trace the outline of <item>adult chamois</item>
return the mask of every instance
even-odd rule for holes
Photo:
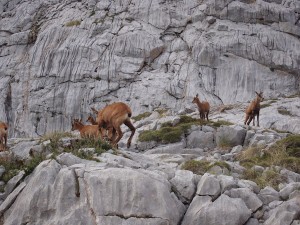
[[[1,121],[0,122],[0,146],[5,149],[6,149],[7,145],[7,135],[8,125],[5,123]]]
[[[197,104],[200,116],[200,120],[201,119],[205,120],[206,117],[207,121],[209,121],[208,116],[210,109],[210,105],[207,101],[201,102],[200,101],[198,95],[198,93],[194,98],[192,102],[193,103]]]
[[[99,129],[104,128],[110,130],[112,127],[112,134],[111,141],[113,146],[116,147],[123,135],[123,133],[121,129],[121,125],[124,124],[131,130],[131,135],[128,140],[127,143],[127,148],[129,148],[131,144],[131,141],[136,130],[132,123],[130,119],[132,112],[129,106],[122,102],[117,102],[106,106],[101,110],[98,113],[96,121],[98,123]],[[103,135],[102,133],[101,131],[101,135]]]
[[[255,126],[255,115],[257,118],[257,125],[259,128],[259,120],[260,106],[260,102],[264,100],[263,96],[263,92],[257,93],[258,92],[254,92],[256,93],[256,98],[251,102],[247,108],[246,107],[245,114],[246,114],[244,123],[245,125],[247,124],[248,126],[253,118],[253,126]]]

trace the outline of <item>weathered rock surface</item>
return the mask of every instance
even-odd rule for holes
[[[169,1],[156,0],[151,2],[138,0],[121,2],[92,0],[74,1],[43,0],[36,2],[23,0],[17,1],[3,0],[0,4],[0,91],[0,119],[9,122],[10,128],[9,133],[10,137],[35,136],[58,130],[69,130],[71,118],[87,118],[91,106],[101,109],[107,102],[120,101],[128,103],[132,108],[135,115],[161,107],[178,111],[196,110],[191,103],[191,97],[198,93],[203,100],[208,100],[214,105],[249,101],[254,98],[254,91],[263,90],[267,99],[293,95],[299,93],[299,73],[300,41],[299,2],[295,0],[283,1],[241,1],[231,0],[226,2],[213,0]],[[299,132],[299,118],[267,114],[262,119],[261,126]],[[294,104],[293,111],[298,110]]]

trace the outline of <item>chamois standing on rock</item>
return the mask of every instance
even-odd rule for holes
[[[257,93],[258,92],[254,92],[256,93],[256,97],[250,104],[246,109],[245,112],[246,114],[244,123],[245,125],[247,124],[248,126],[253,118],[253,126],[255,126],[255,115],[257,118],[257,125],[259,128],[259,120],[260,106],[260,102],[264,100],[263,95],[262,97],[263,92]]]
[[[7,145],[7,133],[8,127],[6,123],[0,121],[0,151],[3,147],[3,149],[6,149]]]
[[[131,135],[128,140],[127,143],[127,148],[129,148],[131,144],[131,141],[136,130],[132,123],[130,119],[132,112],[129,106],[124,103],[120,102],[116,102],[106,106],[101,110],[98,113],[96,121],[98,123],[99,129],[104,128],[112,131],[111,141],[113,146],[116,147],[123,135],[123,133],[121,129],[121,125],[124,124],[131,130]],[[103,138],[103,135],[101,131],[101,138]]]
[[[103,135],[104,139],[108,139],[110,142],[113,134],[113,127],[111,126],[108,127],[105,128],[107,129],[101,128],[102,137]],[[98,127],[98,124],[94,118],[92,117],[94,116],[89,115],[89,116],[86,122],[90,122],[93,125],[97,125]],[[97,113],[98,115],[98,111],[93,108],[91,108],[93,112]]]
[[[82,124],[82,121],[78,119],[74,119],[72,122],[72,131],[77,130],[80,132],[80,136],[83,138],[92,138],[97,139],[101,137],[100,132],[97,125],[86,125]]]
[[[207,101],[201,102],[200,101],[198,95],[198,93],[194,98],[192,102],[193,103],[197,104],[200,115],[200,119],[206,120],[205,119],[206,117],[207,121],[209,121],[208,116],[210,109],[210,105]]]

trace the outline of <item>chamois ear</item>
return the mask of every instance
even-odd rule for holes
[[[91,107],[91,110],[96,114],[98,114],[98,112],[95,108]]]
[[[255,91],[256,95],[259,95],[259,93]]]
[[[199,96],[197,92],[196,97],[198,97]]]

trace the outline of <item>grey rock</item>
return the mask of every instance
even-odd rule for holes
[[[10,224],[15,223],[20,224],[26,221],[30,223],[47,224],[54,223],[59,220],[61,224],[73,223],[79,220],[87,224],[94,224],[95,220],[106,222],[103,224],[108,224],[118,218],[125,224],[125,218],[132,218],[131,222],[150,224],[162,224],[166,221],[174,225],[178,223],[185,210],[184,206],[171,191],[171,185],[165,178],[154,172],[150,173],[142,170],[138,171],[130,169],[109,168],[105,169],[95,166],[86,171],[84,167],[80,167],[76,170],[66,167],[62,167],[56,162],[52,160],[43,162],[38,166],[19,196],[8,210],[4,212],[4,224]],[[53,212],[52,216],[43,216],[45,212]],[[38,203],[39,207],[33,207]],[[141,220],[136,221],[137,217]],[[18,217],[15,216],[18,211]]]
[[[238,181],[233,178],[234,177],[224,175],[220,175],[216,178],[220,181],[221,190],[221,194],[222,193],[233,188],[237,188],[238,187],[237,182]]]
[[[20,171],[17,175],[11,178],[7,183],[5,187],[5,195],[3,196],[7,197],[15,188],[23,178],[25,174],[25,172],[24,171]]]
[[[276,190],[271,187],[268,186],[266,187],[260,191],[260,192],[258,196],[262,201],[263,203],[267,205],[268,204],[273,201],[278,201],[280,198],[279,194]]]
[[[179,199],[184,203],[189,203],[192,199],[196,191],[196,187],[194,181],[194,176],[192,172],[191,171],[181,170],[177,170],[175,173],[175,177],[170,180],[170,182],[174,187],[175,191],[179,194]]]
[[[206,196],[204,195],[210,196],[214,199],[218,197],[219,196],[221,192],[221,188],[219,180],[214,176],[207,173],[205,173],[198,184],[196,193],[201,196]]]
[[[27,142],[21,142],[17,144],[10,149],[13,154],[15,157],[17,159],[21,161],[25,161],[30,158],[30,154],[29,154],[32,148],[38,144],[36,141],[29,141]]]
[[[251,191],[247,188],[240,188],[236,189],[232,189],[226,192],[225,194],[232,198],[241,198],[245,203],[248,208],[253,212],[257,211],[263,204],[263,202]]]
[[[171,108],[175,111],[192,108],[190,98],[197,92],[214,105],[241,102],[252,100],[257,90],[264,90],[265,95],[269,98],[292,95],[299,92],[298,82],[299,66],[297,59],[299,55],[299,31],[295,12],[299,7],[296,0],[278,4],[282,0],[252,2],[248,0],[223,2],[209,0],[200,5],[197,1],[145,2],[135,1],[130,4],[126,4],[89,1],[84,0],[80,2],[50,1],[31,2],[7,1],[0,5],[1,20],[0,24],[1,66],[0,88],[2,95],[1,104],[9,106],[0,110],[0,119],[10,118],[11,127],[10,136],[36,136],[59,130],[69,131],[71,118],[78,117],[85,119],[90,111],[89,106],[104,107],[106,102],[127,101],[136,115],[159,108]],[[299,133],[299,118],[284,119],[278,115],[269,114],[267,109],[262,109],[262,126],[282,128]],[[81,23],[77,26],[69,26],[69,22],[76,22],[77,18]],[[25,59],[22,54],[26,50],[28,54]],[[175,8],[181,11],[168,10]]]
[[[289,183],[294,182],[300,182],[300,174],[294,172],[286,169],[282,169],[280,172],[280,174],[287,178],[287,182]]]
[[[240,199],[236,199],[230,198],[226,195],[222,194],[216,201],[212,202],[207,198],[203,200],[203,197],[197,197],[191,204],[187,211],[182,223],[183,225],[198,224],[213,224],[218,225],[216,224],[231,225],[238,225],[243,224],[250,218],[251,214],[250,210],[246,206],[244,202]]]
[[[279,191],[280,198],[284,200],[287,200],[288,199],[290,194],[294,191],[296,190],[300,190],[300,182],[293,182],[288,184],[285,187]]]
[[[230,153],[232,154],[236,154],[241,152],[243,148],[241,145],[240,145],[233,147]]]
[[[271,211],[270,212],[270,217],[265,221],[264,225],[287,225],[292,224],[292,223],[298,216],[300,212],[300,198],[298,197],[296,198],[294,198],[285,202],[276,208]]]
[[[202,148],[202,149],[206,148],[213,149],[216,145],[214,141],[214,135],[212,132],[194,131],[187,137],[187,148]]]
[[[229,145],[232,146],[242,145],[244,142],[244,141],[246,134],[246,130],[240,126],[225,126],[218,128],[218,129],[216,133],[216,142],[218,146],[222,145],[224,143]]]
[[[252,181],[248,180],[239,180],[238,182],[238,186],[242,188],[248,188],[252,191],[257,194],[260,192],[260,189],[256,183]]]
[[[259,225],[260,224],[258,220],[254,218],[250,218],[245,225]]]
[[[2,176],[5,171],[5,167],[1,165],[0,168],[0,177],[2,177]]]

